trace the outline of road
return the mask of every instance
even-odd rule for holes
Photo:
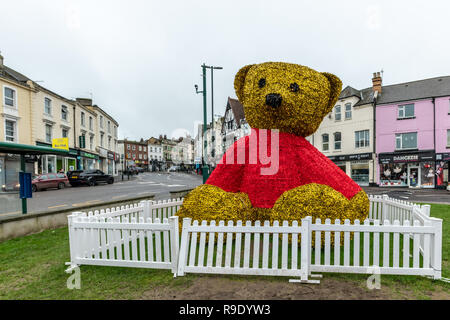
[[[33,198],[28,200],[28,212],[36,212],[63,209],[108,201],[124,199],[136,196],[144,196],[148,194],[155,194],[155,200],[170,198],[169,191],[181,190],[195,187],[202,184],[202,177],[194,174],[176,173],[142,173],[129,179],[125,177],[123,182],[120,177],[115,177],[115,181],[113,185],[103,184],[92,187],[85,186],[73,187],[69,187],[60,190],[52,189],[33,193]]]
[[[183,190],[196,187],[202,183],[202,177],[198,175],[181,173],[142,173],[128,180],[121,181],[121,177],[115,177],[116,182],[111,185],[100,185],[92,187],[82,186],[74,188],[70,187],[59,190],[53,189],[33,193],[33,198],[28,200],[28,212],[56,211],[60,209],[76,208],[80,206],[89,205],[94,205],[106,201],[125,199],[136,196],[155,195],[155,200],[171,198],[169,191]],[[442,203],[450,204],[450,192],[445,190],[426,189],[390,188],[380,187],[363,187],[367,194],[386,194],[391,197],[403,200],[415,202]],[[12,213],[3,214],[8,215]]]

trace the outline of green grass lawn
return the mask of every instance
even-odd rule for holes
[[[41,233],[10,240],[0,243],[0,299],[136,299],[141,298],[144,292],[160,286],[182,286],[196,279],[198,275],[190,275],[174,278],[170,270],[85,266],[81,266],[81,290],[67,290],[66,283],[69,275],[64,272],[66,268],[64,263],[70,260],[68,234],[66,227],[53,230],[48,230]],[[383,287],[389,287],[393,294],[409,291],[415,298],[428,298],[430,292],[437,291],[450,294],[450,285],[441,281],[434,281],[423,277],[411,276],[391,276],[383,275],[381,279]],[[450,246],[450,205],[431,204],[431,215],[443,219],[443,248],[442,257],[443,277],[450,278],[449,252]],[[346,281],[354,281],[356,286],[364,286],[367,275],[337,274],[324,274],[324,278],[331,278]],[[258,277],[223,276],[232,279],[239,279],[245,281],[257,281]],[[272,281],[287,281],[287,277],[263,277]]]

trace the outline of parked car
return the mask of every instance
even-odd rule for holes
[[[168,170],[168,172],[176,172],[180,170],[180,167],[178,166],[171,166]]]
[[[141,173],[144,172],[144,168],[140,167],[136,167],[136,169],[137,173]]]
[[[110,184],[114,183],[114,178],[110,175],[105,173],[97,169],[90,170],[80,171],[80,170],[68,172],[68,177],[69,181],[72,186],[77,186],[83,184],[90,186],[94,186],[100,183],[106,183]]]
[[[64,173],[49,173],[47,174],[43,174],[34,176],[32,180],[32,191],[35,192],[41,190],[45,190],[51,188],[53,188],[62,189],[69,185],[69,181],[67,177]]]

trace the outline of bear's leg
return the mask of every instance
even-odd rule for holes
[[[227,192],[218,187],[212,185],[204,184],[191,191],[185,198],[182,206],[177,213],[181,224],[183,218],[192,218],[192,220],[198,220],[200,224],[203,219],[209,221],[213,220],[218,221],[222,220],[227,221],[231,220],[234,221],[241,220],[243,221],[250,220],[253,212],[251,203],[247,195],[243,193],[235,193]]]
[[[363,225],[363,220],[367,218],[369,211],[369,200],[366,194],[362,190],[351,199],[349,200],[339,192],[328,186],[317,184],[308,184],[284,192],[277,200],[272,210],[273,220],[286,221],[300,220],[308,216],[312,216],[312,222],[315,223],[316,219],[320,218],[323,225],[326,219],[330,219],[333,225],[336,219],[340,219],[342,225],[347,218],[352,223],[358,218]],[[333,245],[335,237],[331,237],[331,244]],[[324,234],[322,232],[322,243]]]

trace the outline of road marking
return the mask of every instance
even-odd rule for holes
[[[128,196],[128,194],[124,195],[121,195],[112,197],[111,199],[115,199],[123,197]]]
[[[51,209],[54,208],[63,207],[67,206],[67,204],[64,204],[60,205],[50,206],[47,208]]]
[[[89,201],[88,201],[80,203],[73,204],[71,205],[76,207],[77,206],[88,205],[93,204],[97,202],[101,202],[103,200],[91,200]]]
[[[1,213],[0,215],[5,215],[16,214],[20,214],[23,212],[19,211],[14,211],[16,212],[9,212]]]

